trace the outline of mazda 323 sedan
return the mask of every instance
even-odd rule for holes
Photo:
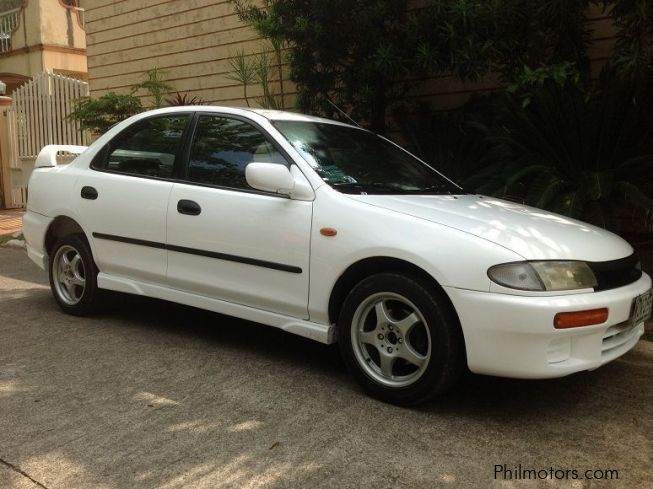
[[[358,382],[372,395],[397,404],[417,403],[449,388],[466,368],[476,373],[519,378],[551,378],[596,368],[626,353],[636,344],[651,313],[651,282],[628,243],[603,229],[534,208],[466,192],[425,163],[389,141],[363,129],[328,120],[283,112],[215,107],[178,107],[142,113],[118,124],[88,147],[48,146],[40,154],[30,181],[24,230],[29,258],[48,271],[54,298],[65,312],[77,315],[93,313],[103,289],[154,297],[256,321],[327,344],[338,342],[345,361]],[[80,154],[69,166],[57,165],[56,156],[60,150]]]

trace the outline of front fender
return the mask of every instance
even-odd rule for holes
[[[420,268],[431,276],[442,286],[489,292],[490,282],[486,270],[494,264],[523,259],[519,255],[499,245],[456,229],[403,214],[358,202],[328,188],[320,188],[316,194],[311,242],[309,312],[312,321],[328,323],[328,306],[332,291],[338,279],[350,266],[364,259],[375,257],[387,257],[402,260]],[[337,235],[328,237],[319,234],[322,227],[330,227],[337,230]]]

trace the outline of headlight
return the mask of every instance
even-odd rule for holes
[[[597,280],[589,266],[585,262],[577,261],[531,261],[510,263],[493,266],[488,271],[489,278],[497,284],[514,289],[534,291],[557,291],[592,288],[597,286]]]

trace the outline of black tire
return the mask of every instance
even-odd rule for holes
[[[413,405],[427,400],[446,391],[459,379],[466,367],[464,340],[457,316],[442,291],[417,278],[397,273],[381,273],[366,278],[353,288],[345,300],[338,321],[338,336],[341,353],[348,368],[361,386],[371,395],[383,401],[399,405]],[[381,355],[394,358],[390,364],[389,374],[382,372]],[[379,301],[389,323],[379,319],[378,314],[384,315],[377,308]],[[400,355],[419,360],[415,365]],[[400,330],[408,334],[405,340],[401,337]],[[417,309],[416,316],[409,313],[410,309]],[[377,342],[374,346],[366,341]],[[411,350],[419,355],[410,354]]]
[[[62,310],[68,314],[79,316],[84,316],[92,314],[98,311],[100,304],[100,291],[97,286],[97,278],[98,270],[93,259],[91,251],[87,241],[83,235],[74,234],[62,237],[55,244],[49,257],[49,277],[51,290],[55,299]],[[61,269],[56,269],[62,260],[61,253],[74,258],[76,253],[80,256],[80,263],[76,265],[77,276],[71,269],[63,274]],[[67,290],[67,285],[62,285],[60,279],[65,282],[68,278],[72,281],[76,280],[76,276],[84,279],[84,286],[72,284],[74,292]]]

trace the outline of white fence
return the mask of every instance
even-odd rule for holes
[[[84,131],[76,121],[69,120],[68,116],[72,112],[75,101],[89,95],[88,83],[61,75],[45,71],[29,82],[13,92],[13,105],[10,111],[15,119],[16,132],[15,136],[16,152],[18,159],[26,159],[35,158],[45,145],[54,144],[83,145],[85,141]]]
[[[12,205],[17,206],[25,205],[26,187],[36,157],[43,147],[49,144],[70,145],[86,145],[86,134],[77,122],[68,118],[74,107],[75,101],[89,94],[88,83],[79,80],[46,71],[38,75],[31,81],[16,90],[12,94],[13,102],[6,112],[7,119],[8,145],[7,151],[12,173]]]

